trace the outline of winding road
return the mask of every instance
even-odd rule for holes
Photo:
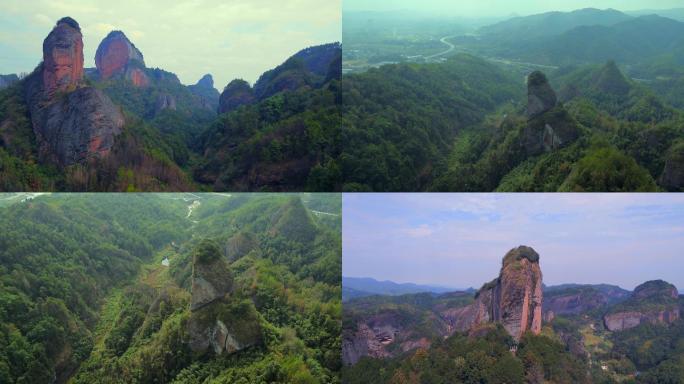
[[[425,57],[426,60],[431,60],[449,53],[455,49],[455,45],[451,44],[446,40],[455,36],[445,36],[440,39],[440,42],[448,46],[448,49],[442,52],[429,56]]]

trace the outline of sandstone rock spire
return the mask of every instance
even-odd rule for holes
[[[83,44],[81,31],[77,22],[73,19],[69,17],[64,17],[58,21],[56,25],[43,42],[43,61],[42,72],[44,91],[50,95],[57,91],[64,90],[77,85],[83,77]]]

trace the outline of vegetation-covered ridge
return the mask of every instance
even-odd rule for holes
[[[519,72],[472,56],[457,54],[443,63],[386,65],[363,73],[344,76],[343,142],[349,143],[342,148],[343,190],[464,191],[677,191],[684,187],[684,170],[681,147],[684,140],[684,117],[682,111],[647,86],[627,77],[615,62],[545,70],[551,87],[540,86],[541,72],[535,71],[527,83],[530,93],[525,101]]]
[[[0,257],[0,382],[15,383],[57,382],[84,383],[98,382],[117,383],[173,382],[178,383],[339,383],[340,357],[341,298],[340,197],[336,195],[158,194],[51,194],[45,195],[3,195],[0,243],[4,251]],[[205,303],[191,310],[194,300]],[[211,329],[219,333],[203,333]]]

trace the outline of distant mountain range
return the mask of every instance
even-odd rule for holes
[[[477,37],[467,36],[459,38],[459,42],[480,53],[521,61],[547,65],[559,65],[607,61],[614,60],[624,63],[636,63],[646,61],[656,56],[666,54],[684,49],[684,9],[677,9],[658,11],[641,11],[628,14],[612,9],[587,8],[569,12],[550,12],[513,18],[480,28]]]
[[[388,295],[393,296],[418,293],[444,293],[458,291],[474,292],[474,288],[461,289],[450,287],[431,285],[425,285],[410,283],[397,283],[389,280],[381,281],[371,278],[342,277],[343,291],[343,300],[345,301],[354,298],[375,295]]]

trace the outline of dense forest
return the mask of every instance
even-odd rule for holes
[[[174,382],[179,383],[339,383],[341,308],[341,242],[340,197],[333,195],[110,194],[48,195],[5,194],[0,201],[0,249],[0,383]],[[226,283],[225,295],[210,295]],[[219,341],[218,330],[222,330],[226,341]]]

